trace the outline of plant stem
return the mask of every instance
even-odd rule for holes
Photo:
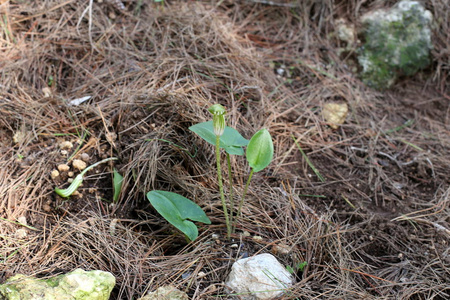
[[[233,228],[233,219],[234,207],[233,188],[232,172],[231,167],[231,161],[230,156],[227,152],[226,154],[228,169],[229,188],[229,192],[230,210],[230,223]]]
[[[249,185],[250,182],[254,172],[254,169],[252,168],[245,186],[243,194],[239,204],[237,215],[237,218],[240,218],[241,214],[241,210],[244,202],[245,197],[247,193]],[[234,231],[236,227],[237,226],[234,226]]]
[[[231,234],[231,228],[228,215],[227,207],[224,194],[223,187],[222,177],[220,159],[220,137],[218,134],[216,137],[216,158],[217,172],[218,178],[219,188],[224,215],[227,228],[227,238],[230,238]]]

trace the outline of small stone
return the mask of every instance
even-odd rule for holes
[[[233,244],[229,246],[231,247],[229,248],[238,248],[238,244]]]
[[[274,245],[272,248],[272,252],[275,254],[279,254],[286,255],[290,253],[291,253],[291,247],[283,243],[279,243],[278,245]]]
[[[344,123],[346,119],[348,112],[348,107],[346,103],[327,103],[323,105],[322,114],[327,123],[329,123],[330,127],[334,129],[338,129],[340,125]]]
[[[17,218],[17,221],[22,224],[24,225],[28,225],[27,222],[26,218],[25,216],[21,216]]]
[[[62,149],[69,150],[73,148],[74,147],[72,142],[68,141],[64,141],[60,143],[60,148]]]
[[[68,178],[67,182],[70,183],[72,183],[74,179],[72,178]]]
[[[57,169],[61,172],[66,172],[71,169],[70,168],[67,164],[61,164],[59,165],[58,165]]]
[[[225,284],[233,293],[244,295],[242,299],[272,299],[281,296],[285,290],[292,286],[293,280],[293,275],[289,273],[285,267],[271,254],[266,253],[243,259],[240,259],[233,264],[232,269]]]
[[[23,239],[23,238],[27,237],[27,230],[23,228],[19,229],[17,229],[15,233],[15,237],[19,239]]]
[[[60,174],[58,170],[52,170],[51,174],[51,178],[53,179],[57,178]]]
[[[186,293],[179,290],[173,286],[167,285],[169,286],[163,286],[158,288],[156,291],[148,293],[147,295],[138,299],[139,300],[188,300],[189,298],[187,294]]]
[[[80,155],[80,159],[84,161],[85,162],[89,162],[90,157],[89,154],[85,153],[83,153]]]
[[[264,239],[260,236],[256,235],[254,237],[253,235],[253,240],[256,241],[261,241]]]
[[[249,237],[252,235],[247,231],[243,231],[242,235],[245,237]]]
[[[72,164],[73,167],[80,170],[80,171],[85,169],[87,166],[85,162],[81,160],[77,159],[75,159]]]
[[[74,172],[70,171],[69,171],[67,175],[69,176],[67,177],[73,177],[74,176]]]
[[[212,234],[211,237],[213,239],[219,239],[219,235],[217,234]]]
[[[206,276],[206,273],[202,271],[200,271],[199,273],[198,271],[197,278],[201,279],[199,278],[202,278]]]

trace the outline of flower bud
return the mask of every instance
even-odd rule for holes
[[[224,132],[226,126],[225,117],[226,111],[224,107],[219,104],[215,104],[209,108],[209,112],[213,114],[213,126],[214,132],[216,136],[221,136]]]

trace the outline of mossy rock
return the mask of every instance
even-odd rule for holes
[[[48,279],[39,279],[19,274],[8,279],[4,284],[0,285],[0,299],[5,300],[30,300],[35,299],[58,300],[108,300],[111,292],[115,284],[115,278],[111,273],[96,270],[92,271],[85,271],[81,269],[77,269],[72,272],[63,275],[59,275]]]
[[[391,86],[399,76],[409,76],[413,75],[420,70],[426,68],[430,63],[430,49],[432,48],[430,27],[432,19],[431,13],[423,8],[419,2],[415,1],[402,1],[389,11],[379,10],[369,13],[362,17],[363,27],[363,35],[366,43],[358,50],[358,61],[362,68],[361,77],[364,83],[371,87],[382,90]]]

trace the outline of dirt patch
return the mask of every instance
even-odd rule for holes
[[[433,66],[411,78],[405,78],[383,94],[367,88],[351,73],[352,55],[338,55],[339,42],[332,37],[336,18],[355,21],[362,13],[380,5],[379,1],[300,1],[274,1],[267,5],[256,1],[224,1],[217,3],[168,1],[162,6],[154,2],[127,1],[123,12],[107,3],[93,3],[91,16],[83,13],[90,1],[76,1],[33,3],[6,1],[0,6],[4,21],[0,35],[2,45],[0,107],[0,239],[3,245],[0,250],[0,283],[17,272],[44,277],[80,268],[110,271],[118,280],[112,299],[134,299],[167,283],[187,292],[193,300],[226,297],[223,283],[235,259],[265,252],[273,252],[284,265],[293,267],[306,261],[306,268],[296,271],[296,285],[286,293],[285,299],[391,299],[447,299],[450,293],[449,252],[449,108],[448,5],[445,0],[425,3],[438,21],[434,34]],[[269,167],[254,176],[236,233],[227,240],[214,166],[214,149],[188,130],[190,125],[209,120],[208,106],[219,102],[228,109],[228,123],[248,138],[261,127],[269,128],[275,147],[275,159]],[[199,225],[200,237],[191,244],[153,209],[144,194],[153,189],[177,192],[201,205],[213,225]],[[76,195],[66,199],[56,195],[54,187],[68,187],[68,180],[79,174],[72,161],[83,157],[88,166],[110,156],[119,158],[90,170]],[[324,102],[346,102],[350,111],[345,123],[335,130],[320,116]],[[232,158],[236,198],[242,191],[248,171],[242,157]],[[116,168],[125,178],[118,201],[113,203],[112,169]],[[63,163],[70,167],[52,178],[51,173]],[[85,102],[74,106],[70,101],[89,96]],[[287,246],[289,252],[279,252],[280,245]],[[62,142],[70,142],[73,147],[61,147]]]

